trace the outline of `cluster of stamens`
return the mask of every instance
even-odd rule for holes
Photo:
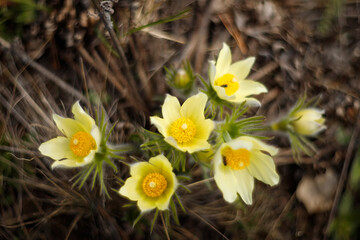
[[[79,131],[72,136],[70,142],[70,148],[75,155],[79,157],[83,157],[87,156],[90,152],[92,150],[96,148],[96,143],[94,139],[89,133],[81,131]]]
[[[243,169],[250,164],[250,152],[246,149],[242,148],[235,150],[229,147],[223,149],[222,152],[223,159],[226,166],[230,166],[231,168],[235,170],[239,170]]]
[[[156,172],[154,173],[149,173],[144,179],[142,183],[142,188],[144,192],[148,197],[152,197],[153,198],[161,196],[162,192],[163,193],[167,186],[167,182],[165,177],[161,174]]]
[[[221,78],[216,79],[214,84],[217,86],[223,87],[225,90],[226,95],[231,96],[239,89],[239,84],[236,80],[235,76],[231,74],[227,73],[220,77]]]
[[[175,121],[170,127],[169,132],[170,136],[174,137],[178,144],[190,142],[193,139],[196,134],[197,130],[195,124],[188,118],[186,118],[182,117]]]

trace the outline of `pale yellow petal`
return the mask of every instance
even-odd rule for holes
[[[83,109],[80,105],[79,101],[78,101],[73,105],[72,110],[73,115],[74,113],[74,119],[82,124],[87,131],[85,132],[90,132],[95,124],[95,120],[83,110]]]
[[[194,123],[201,120],[205,119],[204,114],[204,112],[206,104],[208,98],[206,94],[199,92],[199,93],[189,98],[185,101],[181,107],[180,112],[181,117],[190,118]]]
[[[212,87],[216,86],[214,84],[215,80],[216,70],[215,61],[209,61],[209,63],[208,74],[211,85]]]
[[[66,136],[70,138],[76,133],[80,131],[84,131],[87,132],[83,125],[79,122],[73,119],[68,118],[64,118],[56,114],[53,114],[53,118],[59,130]]]
[[[163,210],[168,209],[169,203],[177,187],[178,187],[178,183],[175,174],[172,172],[170,172],[167,176],[168,185],[166,190],[164,192],[161,197],[159,197],[156,203],[156,206],[160,209],[158,210]]]
[[[180,118],[180,104],[177,98],[168,94],[167,94],[163,105],[162,108],[162,113],[164,120],[170,123],[174,122],[175,121]]]
[[[319,109],[315,108],[307,108],[298,111],[294,114],[295,118],[300,117],[302,117],[307,120],[316,120],[322,118],[323,113],[324,115],[324,110]]]
[[[165,141],[172,146],[177,149],[181,151],[186,152],[186,148],[184,148],[178,144],[174,137],[170,136],[167,137],[163,139],[165,140]]]
[[[95,156],[96,152],[95,150],[91,150],[89,154],[85,157],[84,157],[82,162],[85,164],[87,164],[93,161]]]
[[[325,121],[325,118],[321,117],[322,118],[319,118],[315,121],[318,123],[322,125]]]
[[[233,95],[229,96],[226,93],[225,88],[219,86],[213,85],[213,88],[216,92],[219,98],[223,99],[224,100],[233,102],[237,99],[235,99],[235,95],[236,91]]]
[[[223,43],[223,46],[221,50],[220,51],[218,58],[216,62],[216,77],[214,78],[217,78],[221,76],[226,73],[227,73],[228,70],[232,60],[231,52],[229,46],[225,43]]]
[[[241,103],[245,101],[246,101],[246,105],[250,107],[260,107],[261,105],[260,101],[254,98],[245,98],[242,100],[240,100],[236,103]]]
[[[236,184],[235,186],[236,181],[235,177],[232,173],[230,168],[223,165],[217,165],[219,166],[215,166],[214,171],[215,169],[214,179],[218,187],[223,194],[224,199],[228,202],[231,203],[235,201],[237,197],[237,193]]]
[[[226,144],[222,144],[214,156],[214,179],[218,187],[223,194],[223,196],[226,201],[231,203],[235,201],[237,197],[237,193],[235,184],[229,184],[236,182],[230,168],[225,166],[222,159],[221,153],[222,149],[226,147]]]
[[[275,165],[273,159],[269,156],[259,151],[255,151],[251,153],[250,162],[250,163],[247,167],[247,168],[251,175],[255,177],[257,179],[271,186],[278,184],[279,180],[279,175],[277,174]]]
[[[198,151],[209,149],[211,146],[205,139],[199,139],[195,138],[189,142],[188,143],[178,144],[174,138],[172,137],[168,137],[164,139],[164,140],[174,147],[181,151],[186,152],[186,151],[190,153],[190,154],[195,152]]]
[[[62,160],[58,161],[54,161],[52,165],[51,166],[52,169],[57,168],[72,168],[79,167],[82,165],[78,165],[77,161],[71,160]]]
[[[246,204],[251,205],[252,203],[252,193],[254,186],[254,179],[246,169],[242,169],[244,170],[230,170],[234,173],[236,181],[236,182],[232,183],[236,185],[236,187],[237,191],[242,199]]]
[[[221,152],[225,147],[229,146],[229,147],[234,150],[241,149],[248,149],[246,150],[251,151],[253,147],[253,142],[248,140],[248,139],[241,137],[239,137],[222,145],[221,148]]]
[[[155,208],[156,208],[156,204],[157,198],[143,197],[142,199],[138,200],[137,204],[142,213],[145,212],[149,211]]]
[[[206,150],[211,148],[211,145],[208,143],[207,139],[201,139],[195,138],[191,141],[191,145],[187,143],[183,144],[183,147],[191,154],[198,151]]]
[[[165,195],[158,198],[158,200],[156,202],[156,206],[158,209],[163,211],[164,210],[168,209],[169,204],[171,199],[172,193],[171,196],[169,193],[168,195]],[[169,194],[170,196],[169,195],[168,197]]]
[[[325,126],[314,121],[303,121],[299,122],[297,121],[293,123],[296,132],[302,135],[309,136],[314,136],[325,129],[327,128]]]
[[[152,117],[150,117],[151,124],[155,125],[155,126],[161,134],[165,137],[169,136],[168,135],[169,122],[167,120],[154,116]]]
[[[141,188],[141,184],[139,184],[139,178],[133,177],[131,177],[126,180],[124,185],[120,188],[119,193],[124,196],[130,199],[131,200],[136,201],[140,199],[144,193],[143,193]]]
[[[245,59],[234,63],[229,66],[228,73],[229,73],[233,75],[238,79],[236,80],[243,80],[248,76],[255,61],[255,59],[254,57],[250,57]]]
[[[197,122],[196,126],[197,130],[196,136],[195,137],[199,139],[203,139],[207,140],[209,137],[215,126],[215,122],[210,119],[208,119],[201,121]]]
[[[168,187],[165,193],[165,194],[172,195],[174,193],[178,186],[178,183],[175,173],[171,171],[166,174],[166,178],[168,182]],[[165,176],[165,173],[164,174]]]
[[[158,169],[159,173],[168,172],[170,172],[171,173],[173,169],[171,164],[167,158],[163,155],[158,155],[149,159],[149,164],[153,165],[154,167]]]
[[[250,80],[241,80],[243,81],[239,81],[239,87],[238,91],[235,92],[236,99],[258,94],[267,92],[267,91],[266,87],[262,84],[258,82]]]
[[[69,168],[82,167],[89,163],[87,163],[83,161],[83,158],[77,157],[73,159],[68,159],[56,161],[51,165],[52,169],[57,168]]]
[[[41,144],[39,147],[39,151],[40,151],[42,155],[47,156],[55,160],[58,160],[66,158],[76,158],[76,157],[71,150],[70,147],[69,139],[68,138],[59,136]]]
[[[101,134],[99,128],[95,125],[94,124],[93,128],[90,133],[94,139],[96,143],[96,148],[95,150],[97,151],[101,143]]]
[[[242,136],[237,139],[250,142],[252,142],[253,146],[253,149],[255,149],[269,153],[272,156],[276,155],[278,153],[278,149],[276,147],[266,144],[263,142],[253,137],[246,136]]]
[[[131,165],[130,172],[131,176],[141,176],[143,178],[149,173],[154,172],[155,169],[156,171],[156,167],[155,167],[147,162],[138,162]]]

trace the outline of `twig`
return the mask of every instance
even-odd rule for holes
[[[2,105],[7,109],[9,113],[13,114],[14,117],[28,130],[33,133],[35,133],[34,129],[32,129],[30,125],[23,117],[23,116],[14,109],[13,106],[10,105],[6,99],[2,97],[1,90],[0,91],[0,101],[1,105]],[[5,126],[4,127],[5,129]]]
[[[170,240],[170,239],[166,225],[164,220],[162,212],[160,210],[160,215],[164,229],[167,239]]]
[[[190,188],[198,185],[204,183],[214,180],[214,178],[212,177],[207,179],[206,179],[195,182],[187,185],[186,187]]]
[[[220,14],[218,15],[220,19],[230,34],[233,36],[237,43],[240,49],[242,54],[246,55],[248,51],[248,48],[243,38],[241,33],[235,25],[233,17],[230,12],[226,12],[222,14]]]
[[[83,213],[79,213],[73,221],[70,227],[66,236],[65,240],[68,240],[73,230],[77,223],[81,218],[83,215]]]
[[[247,78],[253,80],[258,80],[267,75],[276,69],[279,65],[277,62],[273,61],[274,62],[270,62],[263,67],[259,69],[256,73],[252,74]]]
[[[335,217],[340,199],[341,197],[345,182],[347,178],[348,174],[348,169],[355,150],[357,149],[356,145],[358,145],[358,140],[360,129],[360,110],[357,117],[357,121],[355,125],[356,126],[354,130],[347,150],[344,163],[339,181],[336,192],[332,207],[327,225],[326,230],[326,232],[323,239],[326,240],[328,236],[330,226],[332,222]]]
[[[188,211],[197,217],[201,220],[206,224],[209,226],[220,235],[225,239],[228,240],[230,239],[228,238],[217,229],[210,223],[203,218],[195,212],[189,209],[188,210]]]
[[[271,236],[272,231],[275,229],[279,222],[282,218],[288,211],[293,203],[294,203],[295,199],[295,195],[294,193],[286,204],[282,211],[278,217],[270,230],[267,235],[265,239],[266,240],[270,238]]]
[[[23,84],[19,81],[6,69],[5,71],[4,69],[4,74],[9,78],[20,92],[27,102],[28,102],[35,112],[37,112],[41,117],[50,127],[54,127],[54,123],[52,121],[48,116],[36,103],[31,96],[30,96],[22,85]]]

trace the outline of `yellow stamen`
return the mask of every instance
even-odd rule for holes
[[[72,136],[70,142],[70,148],[75,155],[79,157],[83,157],[87,156],[90,152],[92,150],[96,148],[96,143],[94,139],[89,133],[81,131],[79,131]]]
[[[156,173],[151,173],[147,175],[144,179],[142,184],[142,188],[144,192],[148,197],[152,197],[153,198],[161,196],[162,192],[163,193],[167,186],[167,182],[165,178],[162,174],[155,172]]]
[[[234,150],[229,147],[226,148],[222,150],[222,155],[224,156],[224,160],[227,166],[229,166],[233,169],[235,170],[239,170],[243,169],[250,164],[250,152],[246,149],[241,148],[241,149]]]
[[[225,88],[225,91],[226,95],[231,96],[239,89],[239,84],[236,80],[235,76],[231,74],[228,73],[224,75],[217,79],[216,80],[214,84],[217,86],[219,86]]]
[[[174,122],[170,127],[169,132],[170,130],[170,135],[175,138],[175,140],[179,143],[186,143],[192,140],[196,134],[197,130],[195,124],[188,118],[180,118]]]

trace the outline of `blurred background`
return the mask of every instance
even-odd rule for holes
[[[115,1],[80,0],[0,0],[0,239],[166,239],[167,235],[159,218],[151,235],[150,228],[153,213],[149,213],[133,227],[133,222],[139,214],[136,205],[124,206],[130,202],[116,193],[120,186],[119,179],[124,179],[129,175],[127,166],[115,161],[119,171],[114,175],[110,168],[105,178],[110,190],[111,200],[101,196],[86,185],[81,190],[72,187],[71,179],[79,170],[51,169],[52,160],[41,156],[37,149],[39,144],[57,135],[51,113],[71,117],[71,105],[79,99],[94,117],[98,105],[105,109],[109,123],[116,123],[111,139],[114,144],[142,140],[136,131],[140,127],[156,130],[150,126],[149,116],[159,113],[165,94],[170,93],[184,100],[185,96],[166,85],[166,67],[180,68],[183,61],[188,60],[194,71],[207,79],[208,60],[215,60],[224,41],[231,47],[234,62],[252,55],[257,58],[249,78],[263,83],[268,89],[268,93],[257,96],[262,104],[261,108],[253,110],[253,114],[264,115],[268,124],[286,113],[306,91],[307,97],[319,97],[318,107],[325,110],[327,130],[312,140],[317,149],[313,157],[305,156],[298,161],[294,160],[286,135],[276,135],[270,142],[281,149],[275,160],[280,177],[280,184],[272,188],[256,181],[253,206],[244,206],[240,201],[231,205],[225,202],[214,183],[191,185],[192,194],[180,189],[179,194],[188,214],[178,210],[180,225],[172,221],[168,233],[171,239],[358,239],[360,235],[360,207],[359,203],[360,159],[359,141],[360,121],[360,3],[355,0],[272,0],[229,0],[167,1],[163,0]],[[199,180],[206,174],[199,165],[183,173],[193,177],[192,182]]]

